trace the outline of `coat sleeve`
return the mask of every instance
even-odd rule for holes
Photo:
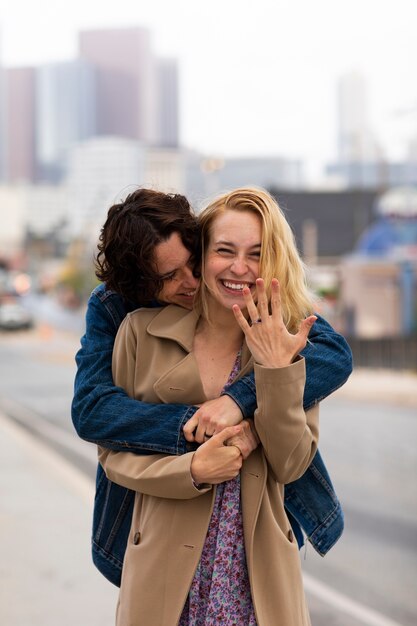
[[[213,488],[209,485],[197,488],[192,481],[190,467],[194,451],[180,456],[161,455],[141,456],[128,452],[118,452],[99,447],[98,451],[99,461],[109,479],[113,482],[132,490],[161,498],[182,499],[190,499],[200,496]]]
[[[280,368],[266,368],[256,364],[254,369],[258,402],[258,407],[255,413],[255,425],[266,457],[278,482],[284,484],[291,482],[302,476],[310,464],[317,449],[318,439],[318,417],[319,413],[317,405],[305,413],[303,406],[303,396],[305,381],[305,360],[300,358],[288,367]]]

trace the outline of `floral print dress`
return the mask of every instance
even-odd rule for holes
[[[183,611],[178,626],[256,626],[256,620],[252,601],[244,547],[243,526],[240,495],[240,474],[232,480],[217,485],[216,497],[212,514],[200,561],[197,567]],[[231,385],[240,370],[240,351],[239,353],[224,389]]]

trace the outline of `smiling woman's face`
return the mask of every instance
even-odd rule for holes
[[[209,243],[205,254],[204,273],[205,282],[213,298],[220,304],[229,309],[235,304],[239,304],[243,309],[244,303],[242,291],[244,287],[248,286],[254,295],[255,289],[255,282],[259,275],[259,268],[262,233],[261,218],[253,212],[249,211],[226,210],[213,221]]]

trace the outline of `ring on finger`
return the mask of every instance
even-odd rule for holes
[[[253,325],[257,324],[262,323],[262,319],[260,318],[257,319],[252,321],[252,325]]]

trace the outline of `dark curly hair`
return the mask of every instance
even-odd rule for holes
[[[132,193],[122,202],[114,205],[110,208],[99,238],[98,251],[95,260],[97,278],[105,283],[108,288],[117,292],[124,298],[133,302],[148,303],[155,299],[162,288],[163,282],[154,268],[154,250],[156,245],[168,239],[172,233],[178,233],[184,245],[191,253],[196,269],[199,264],[199,230],[197,219],[185,197],[178,194],[169,194],[147,189],[138,189]]]

